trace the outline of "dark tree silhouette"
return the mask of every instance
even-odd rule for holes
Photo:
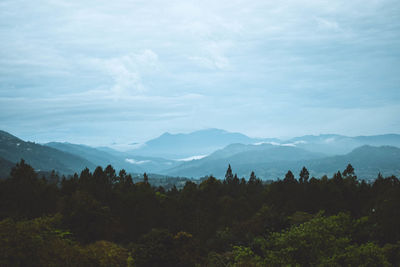
[[[292,172],[289,170],[286,174],[284,180],[284,182],[291,183],[297,182],[296,181],[296,180]]]
[[[300,183],[307,183],[307,182],[309,178],[309,172],[306,167],[303,167],[299,175],[300,177],[299,179]]]
[[[225,175],[225,180],[228,184],[232,182],[233,178],[233,173],[231,167],[231,166],[229,163],[228,168]]]

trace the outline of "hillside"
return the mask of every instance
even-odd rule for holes
[[[111,165],[118,170],[124,169],[128,172],[134,173],[155,172],[161,172],[166,169],[168,169],[180,163],[175,161],[161,158],[149,157],[140,156],[114,150],[110,148],[95,148],[88,146],[68,143],[52,142],[44,145],[79,156],[99,166],[106,167],[107,165]]]
[[[125,157],[121,154],[117,155],[113,154],[94,148],[84,145],[73,144],[69,143],[52,142],[50,143],[46,143],[45,145],[56,149],[62,151],[81,157],[89,161],[94,163],[95,165],[105,167],[110,164],[118,169],[124,169],[130,172],[136,172],[138,173],[144,171],[138,166],[136,166],[127,162]]]
[[[0,179],[8,177],[10,173],[11,168],[15,166],[15,164],[11,162],[0,157]]]
[[[53,169],[61,173],[70,174],[81,170],[86,167],[93,169],[95,168],[95,164],[81,157],[49,147],[31,142],[26,142],[4,131],[0,131],[0,153],[1,157],[10,162],[15,163],[23,159],[29,164],[37,170],[44,171],[53,170]]]

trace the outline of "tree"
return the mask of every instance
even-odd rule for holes
[[[47,185],[46,180],[39,179],[37,174],[30,165],[26,164],[24,160],[21,160],[11,171],[11,176],[3,185],[3,189],[0,195],[0,216],[3,214],[10,217],[19,218],[17,217],[33,218],[51,212],[55,207],[55,198],[58,190],[56,186],[52,185],[51,187]]]
[[[334,174],[332,180],[333,178],[333,181],[340,184],[341,182],[342,184],[343,179],[340,171],[338,171],[338,172]]]
[[[355,172],[354,174],[354,169],[351,164],[348,164],[346,168],[343,172],[343,176],[354,176]]]
[[[127,250],[113,243],[105,241],[99,241],[85,247],[70,238],[72,234],[67,230],[60,228],[62,216],[58,215],[46,217],[41,217],[31,220],[24,220],[16,222],[11,219],[6,219],[0,222],[0,265],[3,266],[129,266],[129,255]],[[130,257],[130,261],[134,260]]]
[[[384,249],[373,243],[369,242],[360,246],[354,245],[348,246],[343,252],[338,255],[335,255],[329,259],[324,262],[324,266],[388,266],[386,267],[392,266],[388,261],[384,254]]]
[[[225,175],[225,180],[228,184],[232,182],[233,178],[233,173],[231,167],[231,166],[229,163],[228,168]]]
[[[300,177],[299,181],[301,182],[299,183],[307,183],[307,182],[309,178],[309,172],[306,167],[303,167],[299,175]]]
[[[344,171],[343,170],[343,175],[346,180],[347,181],[353,183],[353,184],[356,183],[357,176],[355,174],[353,166],[350,164],[349,163]]]
[[[143,235],[140,241],[140,245],[138,245],[134,248],[133,252],[135,260],[139,266],[176,266],[178,262],[177,256],[171,253],[174,249],[174,241],[173,236],[168,230],[158,229],[152,229],[148,234]]]
[[[22,158],[20,162],[16,164],[16,166],[12,168],[11,173],[11,178],[12,178],[17,181],[24,183],[36,183],[38,177],[36,172],[34,170],[30,165],[26,164],[24,158],[23,160]]]
[[[289,170],[286,174],[284,180],[284,182],[291,183],[292,183],[296,182],[295,178],[292,172]]]
[[[116,172],[114,168],[110,165],[109,165],[105,168],[104,172],[108,180],[108,183],[112,184],[116,182]]]
[[[232,181],[235,185],[238,185],[240,181],[236,173],[235,173],[234,177]]]
[[[119,246],[114,243],[102,240],[88,245],[83,251],[90,261],[90,263],[96,266],[105,266],[103,267],[110,266],[129,266],[129,254],[127,250]],[[133,259],[130,260],[133,261]]]
[[[256,179],[257,179],[255,174],[253,170],[250,175],[249,182],[249,184],[255,184],[256,183]]]
[[[350,240],[347,236],[352,226],[352,220],[348,214],[341,213],[337,216],[325,217],[319,214],[314,218],[309,221],[281,232],[275,232],[271,234],[262,247],[263,253],[267,262],[272,266],[317,266],[321,263],[328,257],[340,251],[350,244]]]
[[[118,190],[126,191],[133,186],[133,181],[131,175],[127,175],[126,171],[123,169],[121,169],[118,176],[115,178],[116,180],[115,188],[120,189]]]

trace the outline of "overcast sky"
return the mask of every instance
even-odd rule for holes
[[[107,0],[86,1],[37,0],[33,1],[0,0],[0,128],[24,139],[40,142],[53,141],[65,141],[95,145],[118,143],[142,142],[166,132],[187,132],[211,127],[240,132],[256,137],[286,137],[307,134],[334,133],[349,135],[368,135],[386,133],[400,133],[400,0],[356,0],[324,1],[304,0],[282,1],[202,0],[137,1]]]

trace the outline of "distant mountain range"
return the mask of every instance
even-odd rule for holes
[[[325,157],[323,154],[306,151],[306,150],[290,146],[283,146],[267,144],[253,145],[233,144],[217,151],[206,157],[198,160],[189,161],[167,171],[168,175],[199,177],[212,174],[218,177],[223,177],[229,163],[240,176],[248,176],[252,170],[257,171],[257,174],[261,174],[262,167],[267,163],[282,162],[288,162],[298,160],[313,159]]]
[[[117,170],[124,169],[129,172],[134,173],[139,173],[150,172],[157,173],[180,164],[179,161],[170,160],[162,158],[138,156],[139,155],[131,155],[130,153],[117,151],[110,148],[95,148],[84,145],[79,145],[67,143],[52,142],[44,145],[72,154],[79,156],[91,161],[95,165],[104,167],[110,164]]]
[[[252,138],[240,133],[232,133],[218,129],[207,129],[185,134],[175,134],[165,133],[158,137],[147,142],[140,147],[129,151],[130,154],[135,155],[157,157],[161,157],[171,159],[183,159],[195,156],[207,155],[230,144],[236,143],[247,144],[251,144],[264,141],[274,142],[280,140],[273,138],[264,139]]]
[[[232,133],[218,129],[207,129],[185,134],[175,134],[165,133],[158,137],[148,141],[138,148],[129,150],[127,154],[135,155],[166,158],[173,160],[208,155],[231,144],[259,144],[264,143],[302,148],[311,152],[322,153],[328,155],[334,155],[347,154],[356,148],[364,145],[379,146],[387,145],[400,147],[400,134],[391,134],[371,136],[361,136],[351,137],[333,134],[312,135],[308,135],[292,138],[288,140],[273,138],[252,138],[240,133]]]
[[[207,157],[201,159],[183,163],[179,166],[169,169],[166,174],[174,176],[183,176],[196,178],[208,175],[213,175],[220,178],[224,177],[228,164],[232,165],[233,170],[240,177],[249,177],[250,171],[255,171],[256,175],[263,178],[272,179],[283,178],[285,174],[288,170],[292,170],[294,174],[298,174],[303,166],[306,166],[312,175],[316,177],[320,177],[326,174],[331,175],[338,171],[342,171],[349,163],[352,164],[360,178],[372,179],[376,177],[379,172],[387,176],[395,174],[400,176],[400,149],[396,147],[388,146],[375,147],[366,145],[355,149],[351,152],[345,155],[327,156],[321,153],[314,152],[310,152],[304,149],[290,146],[266,145],[259,145],[261,146],[235,144],[219,150]]]
[[[324,134],[316,136],[309,135],[298,137],[293,138],[289,140],[280,142],[294,145],[297,147],[305,149],[314,152],[318,152],[330,155],[346,154],[350,152],[354,149],[361,146],[365,145],[378,146],[384,146],[386,145],[400,147],[400,135],[396,134],[390,134],[371,136],[363,136],[351,137],[339,135],[331,134]]]
[[[10,168],[22,158],[37,170],[46,171],[55,170],[63,174],[71,174],[75,172],[79,172],[86,167],[92,170],[97,166],[106,166],[110,164],[117,170],[124,169],[131,173],[141,173],[146,172],[172,176],[199,177],[212,174],[220,178],[224,176],[227,167],[229,163],[239,176],[248,177],[251,171],[255,171],[258,176],[265,179],[275,179],[283,176],[290,168],[296,175],[304,165],[310,170],[311,174],[317,177],[343,170],[349,162],[354,166],[359,177],[370,179],[376,177],[378,171],[385,175],[400,174],[400,160],[399,155],[400,135],[394,134],[351,137],[330,134],[314,136],[310,135],[284,140],[273,138],[252,138],[239,133],[231,133],[217,129],[209,129],[186,134],[172,134],[166,133],[157,138],[150,140],[138,148],[123,152],[107,147],[93,147],[68,143],[51,142],[43,145],[24,141],[4,131],[0,131],[0,177],[8,175]]]
[[[133,165],[126,161],[126,157],[122,155],[118,154],[114,154],[91,147],[90,146],[73,144],[69,143],[51,142],[49,143],[43,144],[48,147],[51,147],[58,150],[81,157],[90,161],[93,165],[100,166],[106,166],[110,164],[114,166],[119,169],[123,168],[131,172],[142,172],[141,168]]]

